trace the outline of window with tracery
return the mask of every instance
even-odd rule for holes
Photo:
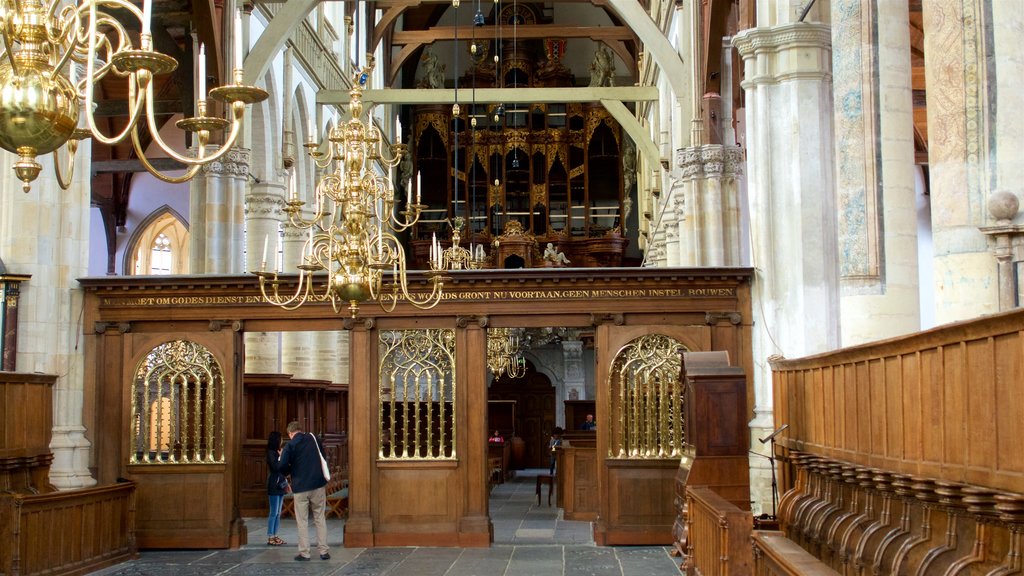
[[[378,457],[389,460],[450,460],[456,457],[455,437],[456,421],[454,412],[456,395],[455,378],[455,331],[450,329],[384,331],[380,332],[379,407],[378,419],[379,425]]]
[[[131,275],[164,275],[188,273],[189,243],[189,231],[171,210],[167,210],[153,219],[135,236],[130,265]]]
[[[150,249],[151,255],[150,269],[149,273],[155,275],[167,275],[171,274],[172,260],[171,246],[171,241],[165,234],[161,233],[154,240]]]
[[[679,341],[664,335],[650,334],[632,340],[618,352],[612,362],[609,384],[612,422],[607,427],[609,435],[609,457],[629,459],[662,458],[681,458],[684,441],[684,385],[681,379],[681,351],[685,349]]]
[[[132,447],[130,462],[134,464],[184,464],[223,463],[225,459],[224,441],[225,435],[225,380],[220,365],[207,348],[192,341],[177,340],[164,343],[152,349],[140,363],[133,378],[131,391]]]

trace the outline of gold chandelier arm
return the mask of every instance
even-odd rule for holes
[[[198,165],[189,166],[183,175],[175,177],[166,175],[162,173],[151,164],[145,154],[143,153],[141,145],[138,139],[138,135],[137,130],[133,130],[131,134],[134,148],[140,161],[149,172],[158,179],[171,184],[183,183],[193,178],[202,166]]]
[[[19,71],[14,59],[13,48],[13,43],[10,38],[8,14],[11,12],[9,8],[10,0],[2,0],[0,3],[0,10],[2,10],[2,14],[0,14],[0,30],[2,30],[2,36],[4,45],[5,53],[11,66],[13,74],[17,75]]]
[[[206,156],[205,142],[208,137],[208,131],[200,130],[198,134],[199,143],[197,155],[193,158],[177,153],[159,136],[159,131],[156,125],[154,106],[154,100],[152,94],[152,84],[149,84],[146,89],[148,93],[146,100],[146,119],[152,140],[170,157],[181,163],[191,166],[201,166],[217,160],[224,156],[230,151],[240,132],[242,114],[244,114],[245,105],[241,102],[232,102],[233,119],[231,123],[231,130],[229,136],[216,152],[212,155]],[[140,157],[144,153],[139,148],[134,131],[132,140],[136,142],[136,150]]]
[[[68,190],[72,181],[74,172],[74,162],[79,140],[73,138],[67,142],[68,154],[67,180],[64,179],[60,166],[59,149],[53,151],[53,161],[56,177],[58,184],[62,190]]]
[[[280,281],[276,272],[268,272],[262,271],[254,272],[259,278],[260,289],[264,300],[285,310],[295,310],[307,301],[312,291],[312,272],[300,268],[298,281],[295,293],[286,298],[282,298],[279,292]],[[271,284],[272,292],[268,294],[266,284]]]

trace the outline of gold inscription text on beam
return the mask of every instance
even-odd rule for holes
[[[446,291],[443,296],[444,300],[461,301],[486,300],[553,300],[580,299],[584,300],[599,299],[663,297],[688,298],[731,298],[736,296],[736,289],[732,287],[681,287],[679,288],[641,288],[599,289],[595,288],[565,289],[454,291]],[[170,296],[148,297],[103,297],[100,306],[121,306],[214,305],[232,305],[257,304],[263,302],[258,295],[240,295],[238,296]]]

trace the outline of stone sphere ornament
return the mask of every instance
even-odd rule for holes
[[[1019,212],[1020,202],[1017,196],[1011,192],[1003,190],[993,193],[990,197],[988,203],[988,208],[990,213],[996,220],[1001,222],[1005,221],[1008,222],[1013,220]]]

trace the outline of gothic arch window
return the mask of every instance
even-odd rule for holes
[[[130,266],[125,267],[126,273],[132,275],[154,275],[187,274],[189,270],[189,233],[182,220],[173,209],[166,206],[154,213],[141,225],[132,245]]]
[[[686,348],[675,339],[659,334],[648,334],[632,340],[619,350],[612,362],[609,379],[611,418],[611,425],[607,428],[609,435],[609,457],[627,459],[681,458],[684,439],[684,387],[681,379],[680,351]]]
[[[220,365],[207,348],[195,342],[178,340],[163,343],[154,348],[140,361],[131,385],[131,464],[194,464],[223,463],[225,459],[225,380]]]

